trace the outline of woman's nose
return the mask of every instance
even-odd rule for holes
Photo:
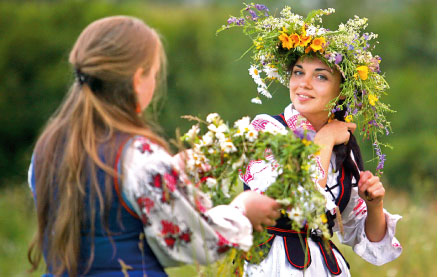
[[[303,88],[307,88],[307,89],[311,88],[312,84],[311,86],[311,76],[309,75],[303,75],[299,82],[299,87]]]

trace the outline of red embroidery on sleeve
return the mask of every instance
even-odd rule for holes
[[[154,207],[154,203],[150,198],[146,197],[141,197],[137,199],[137,202],[140,207],[145,209],[147,213],[150,213],[150,210]]]
[[[170,174],[166,173],[164,175],[164,179],[166,182],[166,184],[170,191],[173,192],[175,191],[177,182],[177,179],[174,174]]]
[[[230,244],[228,240],[223,237],[220,233],[216,232],[217,236],[218,236],[218,240],[217,244],[218,248],[217,251],[218,253],[222,253],[228,250]]]
[[[178,226],[169,221],[163,220],[161,221],[162,225],[162,229],[161,234],[165,235],[170,234],[175,234],[179,233],[180,230]]]
[[[162,175],[158,174],[154,176],[154,186],[158,188],[161,188],[162,187],[162,183],[161,176]]]
[[[191,234],[188,230],[187,232],[181,233],[179,237],[179,238],[187,243],[191,241]]]
[[[147,151],[148,153],[152,153],[152,151],[149,142],[145,138],[141,137],[140,137],[135,140],[139,142],[139,146],[138,144],[137,148],[142,154],[146,152]]]

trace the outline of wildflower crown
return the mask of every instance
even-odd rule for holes
[[[364,32],[367,26],[367,19],[355,16],[345,23],[341,23],[337,30],[332,31],[321,26],[322,22],[322,16],[334,13],[335,9],[314,10],[309,13],[306,18],[291,12],[291,8],[287,5],[280,13],[280,17],[270,16],[269,9],[264,5],[250,3],[245,5],[240,13],[240,17],[230,17],[225,25],[220,28],[218,32],[234,27],[243,27],[243,32],[251,38],[253,44],[245,54],[252,51],[252,63],[248,71],[257,85],[258,95],[250,101],[261,104],[260,94],[268,98],[273,97],[268,88],[275,82],[279,82],[285,86],[289,87],[290,68],[299,57],[309,55],[316,56],[332,68],[336,69],[341,73],[343,80],[339,96],[331,101],[328,108],[331,113],[345,109],[345,122],[355,121],[364,136],[372,139],[379,160],[378,171],[382,169],[385,156],[380,150],[380,146],[390,146],[380,143],[377,136],[383,134],[389,135],[391,128],[384,115],[385,112],[393,112],[388,105],[381,102],[381,97],[386,94],[389,86],[380,70],[381,57],[370,53],[376,47],[370,43],[377,38],[377,34]]]

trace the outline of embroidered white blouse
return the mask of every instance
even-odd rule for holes
[[[196,263],[207,264],[216,260],[231,247],[239,248],[248,251],[252,244],[252,225],[243,212],[243,203],[232,202],[232,204],[212,207],[209,198],[203,194],[192,185],[184,181],[178,170],[178,165],[175,158],[171,156],[161,147],[142,137],[135,137],[125,145],[122,157],[123,197],[142,219],[147,242],[160,262],[164,267],[175,266],[185,263]]]
[[[342,221],[344,229],[344,236],[340,234],[337,222],[332,230],[337,233],[341,242],[352,247],[355,253],[370,263],[377,265],[382,265],[395,259],[402,253],[402,247],[395,237],[396,223],[402,216],[390,214],[384,209],[387,225],[386,236],[379,242],[370,242],[365,233],[365,221],[367,214],[366,203],[359,197],[357,187],[353,187],[349,201],[346,208],[342,213]],[[311,258],[311,263],[306,270],[298,270],[289,263],[286,256],[282,237],[276,236],[273,242],[268,256],[258,265],[246,264],[245,269],[246,276],[332,276],[325,263],[318,246],[312,239],[308,240]],[[246,174],[241,178],[251,189],[262,192],[266,190],[275,178],[275,174],[268,163],[261,161],[255,161],[249,164]],[[335,153],[331,157],[331,161],[328,172],[327,185],[325,191],[321,190],[327,200],[326,209],[332,211],[335,206],[335,200],[340,192],[339,186],[336,185],[339,172],[333,172],[332,166],[335,162]],[[284,111],[285,120],[289,128],[308,128],[311,123],[298,121],[300,116],[291,103]],[[257,130],[270,128],[285,129],[283,125],[271,116],[263,114],[255,117],[252,123]],[[349,270],[344,260],[336,250],[334,252],[342,272],[339,276],[350,276]]]

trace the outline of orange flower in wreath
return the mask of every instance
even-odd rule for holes
[[[325,38],[323,37],[318,37],[320,38],[315,38],[310,46],[311,48],[314,52],[318,51],[322,51],[324,46],[325,46],[326,42]]]
[[[294,45],[294,47],[296,47],[300,45],[300,36],[297,34],[292,34],[291,33],[290,38],[292,41]]]
[[[282,43],[282,47],[288,49],[288,50],[292,48],[294,44],[289,35],[285,33],[282,33],[278,38]]]
[[[305,47],[309,44],[312,38],[311,36],[306,36],[306,33],[304,33],[304,34],[300,36],[300,46]]]

